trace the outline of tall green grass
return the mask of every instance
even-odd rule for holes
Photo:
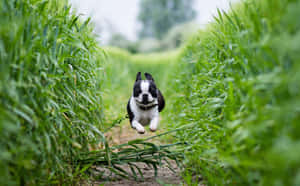
[[[185,162],[186,166],[185,177],[187,184],[192,185],[202,179],[209,185],[300,185],[300,98],[299,77],[300,71],[299,65],[300,57],[300,0],[247,0],[233,8],[229,13],[219,12],[214,21],[206,30],[202,31],[191,40],[184,50],[181,58],[181,62],[174,76],[173,88],[176,92],[168,105],[172,107],[169,117],[170,128],[176,128],[183,125],[194,124],[193,128],[180,131],[174,137],[176,141],[189,141],[192,145],[187,148]]]
[[[86,172],[90,174],[94,165],[103,167],[121,176],[139,178],[140,171],[135,163],[140,162],[152,165],[155,169],[167,158],[182,160],[182,147],[185,151],[185,168],[184,177],[187,184],[192,185],[202,179],[209,185],[300,185],[300,128],[299,101],[300,21],[300,0],[247,0],[233,8],[229,13],[220,12],[213,23],[205,30],[198,33],[181,52],[178,59],[178,51],[160,54],[144,54],[132,55],[125,51],[114,48],[106,49],[106,57],[100,56],[104,52],[97,48],[88,19],[82,23],[78,17],[70,12],[70,8],[65,1],[18,0],[0,0],[0,183],[4,185],[28,185],[70,183],[76,180]],[[110,147],[100,131],[104,131],[126,114],[126,104],[131,94],[135,75],[139,71],[152,73],[159,87],[166,97],[167,105],[163,113],[163,125],[176,132],[172,139],[176,145],[186,142],[191,145],[182,146],[178,149],[168,149],[171,145],[157,145],[138,139],[118,146]],[[89,151],[89,147],[100,143],[104,143],[104,149]],[[129,164],[131,172],[124,172],[120,165]],[[106,116],[104,120],[103,109]]]
[[[102,134],[97,128],[102,124],[102,109],[100,95],[101,74],[99,52],[89,23],[89,19],[83,22],[79,21],[79,17],[72,13],[66,1],[19,0],[0,0],[0,137],[0,185],[27,185],[65,183],[73,181],[75,173],[73,162],[81,151],[87,151],[89,145],[97,144]]]
[[[100,170],[93,170],[94,165],[99,166],[127,178],[131,177],[138,179],[137,172],[141,172],[136,163],[141,162],[152,165],[156,172],[161,163],[170,159],[178,160],[182,158],[183,153],[167,150],[176,145],[157,145],[141,140],[135,140],[118,146],[110,147],[101,131],[107,131],[119,118],[115,119],[115,115],[107,113],[113,110],[110,106],[117,108],[115,113],[119,115],[125,114],[127,100],[130,96],[135,74],[139,71],[151,72],[156,77],[166,77],[168,64],[174,55],[153,54],[132,56],[128,53],[117,49],[110,49],[106,59],[103,55],[104,51],[98,48],[88,19],[82,22],[78,16],[71,12],[67,1],[58,1],[26,0],[22,1],[0,0],[0,112],[0,183],[4,185],[36,185],[59,184],[72,184],[83,178],[93,179],[93,175]],[[128,164],[131,168],[131,173],[125,172],[119,165]],[[104,122],[103,112],[105,108],[107,116]],[[103,149],[99,149],[100,144],[104,145]],[[102,95],[106,101],[102,103]]]

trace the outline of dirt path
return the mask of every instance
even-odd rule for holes
[[[145,127],[146,131],[145,134],[141,134],[137,133],[137,131],[131,128],[130,124],[127,122],[119,126],[113,128],[108,132],[105,135],[107,140],[109,140],[109,143],[112,145],[117,145],[125,143],[132,140],[141,138],[145,138],[157,135],[160,131],[154,132],[150,132],[148,128],[149,127]],[[153,140],[150,142],[160,142],[157,140],[153,141]]]
[[[175,172],[170,171],[167,166],[160,167],[158,170],[158,175],[156,178],[154,175],[154,170],[146,165],[142,163],[137,163],[136,165],[140,168],[144,176],[144,180],[142,181],[136,181],[132,179],[131,180],[125,179],[119,177],[115,177],[114,176],[113,181],[103,181],[95,182],[95,185],[115,186],[119,185],[130,186],[148,186],[152,185],[157,186],[168,184],[169,185],[180,185],[181,183],[181,178],[179,175],[179,169],[175,166],[174,168]],[[126,166],[122,166],[123,169],[129,171],[130,173],[130,168]],[[176,165],[174,162],[173,166]]]
[[[92,185],[100,185],[111,186],[122,185],[127,186],[125,185],[136,186],[155,186],[168,184],[169,185],[181,185],[182,181],[180,175],[180,171],[175,162],[171,162],[171,165],[174,170],[174,172],[169,169],[166,165],[158,168],[158,173],[156,178],[154,174],[154,168],[150,167],[143,163],[138,163],[136,164],[141,170],[144,176],[144,181],[138,181],[125,179],[115,176],[112,181],[102,181],[96,182]],[[134,129],[131,128],[129,122],[122,125],[113,128],[110,132],[106,133],[106,137],[110,142],[110,144],[115,145],[125,143],[131,140],[140,138],[144,138],[156,135],[156,133],[149,132],[149,129],[146,129],[146,133],[142,135],[137,133]],[[130,168],[125,165],[120,167],[129,172],[130,172]],[[160,143],[156,138],[150,142]],[[157,133],[160,133],[159,130]]]

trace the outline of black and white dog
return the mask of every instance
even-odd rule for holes
[[[149,127],[152,132],[156,131],[159,123],[159,114],[163,109],[165,105],[164,97],[160,91],[157,87],[151,74],[145,73],[146,80],[142,80],[141,76],[141,72],[138,72],[137,74],[135,83],[133,89],[133,94],[130,98],[127,105],[127,110],[132,128],[136,129],[140,134],[146,133],[143,126],[148,125],[150,122],[150,127]]]

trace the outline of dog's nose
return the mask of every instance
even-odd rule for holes
[[[146,101],[144,102],[148,101],[148,95],[147,94],[143,94],[142,97],[143,101]]]

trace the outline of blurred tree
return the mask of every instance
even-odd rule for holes
[[[132,53],[137,53],[138,51],[138,47],[136,42],[129,41],[123,34],[119,33],[113,33],[108,42],[108,45],[117,47],[126,49],[127,50]]]
[[[174,26],[170,29],[168,31],[162,39],[160,40],[161,44],[161,49],[170,50],[170,49],[174,49],[179,47],[185,42],[189,40],[200,28],[198,24],[192,21],[193,22],[187,22],[180,24]]]
[[[177,24],[183,23],[189,21],[194,18],[195,18],[196,14],[195,10],[192,8],[194,0],[141,0],[140,5],[140,11],[138,16],[138,20],[142,23],[142,27],[139,33],[140,38],[153,37],[161,39],[164,34],[171,28]]]
[[[109,45],[118,47],[123,48],[127,48],[129,41],[123,34],[119,33],[116,33],[112,34],[108,42]]]

